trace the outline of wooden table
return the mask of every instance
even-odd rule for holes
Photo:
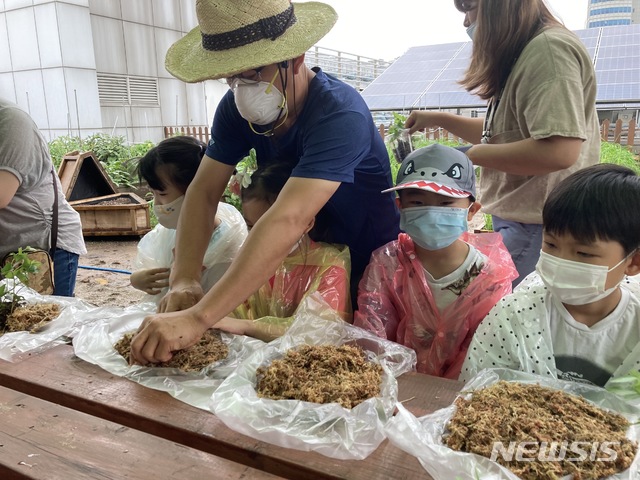
[[[2,418],[0,433],[0,479],[4,471],[19,472],[26,478],[54,478],[51,472],[61,472],[58,478],[131,478],[240,478],[255,479],[286,478],[298,480],[335,479],[363,480],[390,479],[431,479],[415,458],[385,441],[366,459],[361,461],[337,460],[315,453],[283,448],[258,441],[229,429],[215,415],[180,402],[167,394],[113,375],[76,357],[71,346],[63,345],[29,357],[18,363],[0,362],[0,411]],[[411,399],[404,405],[417,417],[451,404],[462,383],[414,373],[399,377],[399,400]],[[69,432],[73,432],[77,449],[63,448]],[[43,465],[44,472],[20,463]],[[100,475],[87,474],[87,468],[99,469]],[[32,452],[41,455],[33,460],[27,455]],[[54,469],[62,464],[68,471]]]

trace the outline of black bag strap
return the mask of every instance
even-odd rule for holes
[[[53,181],[54,197],[53,212],[52,217],[51,240],[50,254],[52,258],[53,258],[57,244],[58,226],[58,192],[57,187],[56,176],[53,166],[51,172]]]

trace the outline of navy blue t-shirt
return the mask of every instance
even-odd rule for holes
[[[247,121],[239,115],[231,90],[224,96],[217,109],[211,131],[211,139],[206,154],[213,159],[229,165],[235,165],[246,156],[253,147],[256,151],[258,165],[276,158],[298,160],[291,177],[323,179],[342,183],[316,218],[316,231],[321,232],[314,240],[345,244],[350,248],[352,264],[352,287],[358,281],[368,263],[373,250],[397,238],[399,231],[399,215],[393,191],[382,195],[381,191],[392,186],[390,167],[387,151],[365,103],[357,90],[315,67],[316,76],[311,81],[306,102],[293,127],[281,137],[265,137],[252,132]]]

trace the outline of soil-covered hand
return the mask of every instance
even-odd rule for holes
[[[158,312],[162,313],[167,312],[174,312],[188,309],[196,304],[204,295],[203,289],[199,282],[194,280],[192,281],[180,281],[173,285],[167,294],[162,299],[158,307]]]
[[[144,319],[131,343],[130,363],[144,365],[150,363],[168,362],[172,357],[174,352],[187,348],[195,344],[205,333],[208,327],[192,310],[185,311],[150,315]]]
[[[159,294],[163,288],[169,287],[169,282],[170,268],[155,268],[153,269],[147,269],[138,271],[131,274],[130,281],[132,286],[137,289],[143,291],[148,294],[153,295]]]

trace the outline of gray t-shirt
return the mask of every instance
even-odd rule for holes
[[[49,153],[47,144],[32,119],[15,104],[0,98],[0,170],[9,172],[17,178],[20,184],[13,198],[5,208],[0,209],[0,259],[8,253],[16,250],[20,247],[30,246],[36,248],[49,249],[54,197],[51,159]],[[61,188],[59,180],[56,174],[56,187],[58,191],[58,232],[57,247],[76,254],[86,253],[79,214],[67,202]]]
[[[581,41],[570,31],[561,27],[553,27],[542,32],[529,42],[516,62],[506,84],[494,116],[490,143],[501,144],[510,143],[529,138],[536,140],[557,136],[583,139],[579,157],[575,164],[566,169],[543,175],[521,176],[487,168],[482,168],[479,197],[483,211],[511,221],[541,225],[544,201],[556,185],[573,172],[599,162],[600,144],[599,124],[595,106],[596,92],[596,78],[591,58]]]

